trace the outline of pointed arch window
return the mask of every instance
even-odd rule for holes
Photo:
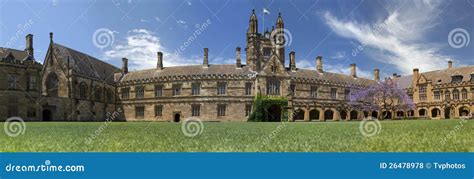
[[[54,73],[50,73],[52,74],[49,74],[46,80],[46,90],[47,96],[53,97],[57,97],[58,95],[58,85],[59,81],[58,76]]]

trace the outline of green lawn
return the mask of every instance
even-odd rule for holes
[[[448,120],[404,120],[402,121],[381,121],[381,132],[371,137],[365,137],[360,133],[359,126],[360,122],[303,122],[287,123],[283,126],[277,127],[283,123],[260,123],[214,122],[204,123],[204,129],[201,135],[193,137],[186,137],[182,132],[180,123],[156,122],[112,122],[102,129],[91,143],[85,142],[104,122],[27,122],[25,134],[14,137],[7,136],[4,132],[0,133],[0,151],[120,151],[244,151],[248,152],[261,151],[381,151],[453,151],[474,152],[474,121]],[[274,137],[270,137],[273,131]]]

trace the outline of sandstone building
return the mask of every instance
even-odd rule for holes
[[[265,109],[266,117],[273,121],[286,120],[284,114],[289,114],[290,120],[301,121],[354,120],[369,117],[383,118],[380,111],[360,111],[352,108],[348,103],[351,91],[365,88],[380,81],[379,69],[374,69],[374,79],[367,79],[357,76],[355,63],[350,65],[351,74],[330,73],[324,70],[322,56],[315,57],[316,65],[313,69],[301,69],[296,66],[297,54],[292,51],[286,54],[283,17],[279,16],[273,30],[259,33],[257,17],[253,11],[250,18],[248,30],[246,34],[247,43],[245,48],[235,47],[235,64],[209,64],[209,49],[203,48],[203,63],[198,65],[167,67],[162,64],[167,58],[157,51],[156,68],[134,71],[128,71],[128,59],[124,56],[122,67],[118,68],[88,55],[54,42],[52,32],[50,36],[50,43],[43,65],[35,61],[33,54],[33,42],[32,35],[26,36],[27,48],[22,51],[4,48],[0,53],[0,64],[2,96],[0,103],[0,118],[5,119],[12,116],[19,116],[28,120],[57,121],[97,121],[104,120],[120,107],[123,111],[116,120],[137,121],[173,121],[177,122],[189,117],[196,117],[206,121],[246,121],[255,109],[254,100],[258,94],[287,100],[287,104],[269,106]],[[393,76],[398,85],[406,90],[416,104],[416,109],[408,111],[390,111],[390,118],[457,118],[464,115],[469,115],[474,109],[474,66],[454,68],[450,62],[447,69],[421,73],[416,68],[411,76]],[[241,53],[246,53],[246,58],[241,60]],[[285,61],[289,59],[289,66],[285,66]]]

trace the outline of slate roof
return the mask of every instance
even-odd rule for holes
[[[471,80],[471,74],[474,74],[474,66],[464,66],[466,67],[461,67],[448,69],[438,70],[421,73],[421,75],[425,76],[427,80],[431,80],[433,85],[434,84],[438,84],[449,83],[451,82],[451,76],[456,75],[462,75],[463,77],[462,82],[469,81]],[[406,75],[408,76],[403,76],[398,79],[398,82],[401,88],[410,88],[411,86],[412,75]]]
[[[235,75],[249,75],[255,73],[251,71],[248,66],[244,66],[240,69],[236,69],[235,64],[215,65],[211,65],[207,68],[203,68],[202,65],[179,66],[171,67],[166,67],[161,70],[153,69],[131,71],[123,76],[120,82],[125,82],[127,81],[168,76],[175,76],[198,75],[218,74]],[[363,78],[353,78],[348,75],[334,73],[324,72],[323,74],[319,74],[316,70],[311,70],[299,69],[295,72],[289,72],[290,76],[296,78],[302,78],[320,80],[324,80],[336,82],[353,84],[366,85],[374,83],[376,81]]]
[[[6,48],[0,47],[0,59],[4,60],[10,54],[15,58],[13,59],[18,60],[23,61],[29,58],[33,60],[35,59],[33,58],[31,58],[26,51],[13,49],[9,48]]]
[[[83,76],[87,76],[99,80],[104,80],[109,83],[114,83],[114,74],[121,72],[121,69],[89,55],[83,53],[67,47],[56,43],[53,43],[53,49],[58,53],[59,53],[64,64],[67,65],[69,60],[69,67],[73,69],[75,73]]]

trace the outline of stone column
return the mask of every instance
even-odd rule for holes
[[[304,112],[304,121],[310,121],[309,116],[310,118],[309,113],[309,109],[307,108],[303,110]]]
[[[324,121],[324,110],[322,109],[317,109],[320,111],[319,115],[319,119],[320,121]]]

